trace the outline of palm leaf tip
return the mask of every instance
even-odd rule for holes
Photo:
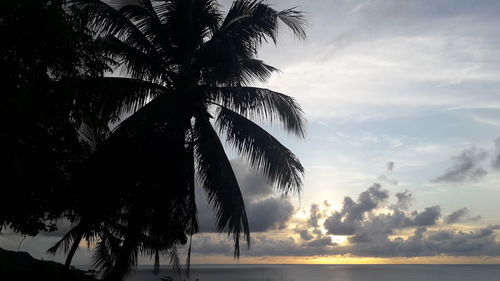
[[[291,8],[277,12],[277,17],[291,30],[296,37],[302,40],[306,39],[306,33],[305,29],[307,22],[303,12],[298,9],[298,7]]]

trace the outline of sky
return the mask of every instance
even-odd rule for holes
[[[233,159],[232,164],[244,194],[252,234],[251,249],[243,249],[239,262],[233,259],[232,240],[214,233],[213,218],[202,193],[198,195],[202,233],[193,237],[193,263],[500,263],[500,120],[500,1],[469,0],[274,0],[269,2],[278,10],[297,6],[306,13],[308,24],[306,41],[295,40],[284,27],[277,46],[263,46],[260,58],[281,70],[262,86],[293,96],[301,104],[308,122],[306,138],[302,139],[287,135],[274,126],[268,129],[298,156],[306,170],[302,194],[287,197],[279,194],[263,177],[253,172],[239,159]],[[60,231],[35,238],[26,238],[19,248],[41,258],[61,260],[62,256],[49,257],[43,253],[59,236]],[[16,250],[22,238],[4,233],[0,243]],[[75,258],[75,264],[87,264],[92,250],[82,247]],[[221,1],[226,10],[231,1]]]

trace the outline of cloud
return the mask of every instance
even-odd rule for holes
[[[328,209],[329,211],[331,206],[325,199],[322,205],[314,203],[311,206],[308,218],[306,219],[305,224],[299,225],[294,229],[294,232],[299,234],[301,241],[308,241],[303,245],[317,245],[322,243],[318,241],[323,241],[325,244],[327,240],[331,242],[331,237],[323,233],[320,221],[327,216],[326,213]]]
[[[498,138],[493,141],[494,145],[494,149],[478,149],[474,146],[468,149],[466,149],[459,155],[452,157],[453,161],[453,165],[442,175],[431,180],[433,182],[441,182],[462,183],[468,181],[478,181],[485,177],[489,172],[483,167],[483,163],[487,158],[491,158],[491,169],[494,171],[500,171],[500,138]]]
[[[335,212],[325,220],[324,225],[329,234],[338,235],[353,235],[359,222],[361,222],[366,214],[374,210],[389,197],[388,191],[382,189],[380,184],[376,183],[366,191],[360,193],[356,202],[350,197],[345,197],[342,210],[339,212]]]
[[[272,76],[271,87],[297,97],[311,118],[345,120],[355,120],[380,119],[419,114],[423,111],[440,111],[452,108],[470,108],[499,107],[499,100],[492,94],[491,89],[498,89],[499,60],[497,55],[499,20],[492,15],[492,10],[498,10],[498,3],[491,1],[472,4],[473,0],[459,6],[453,1],[442,1],[429,3],[425,1],[400,1],[396,0],[380,1],[332,1],[302,1],[300,5],[315,16],[311,17],[313,29],[308,32],[313,43],[303,47],[292,47],[288,50],[271,50],[268,55],[283,70],[283,74]],[[469,97],[472,90],[475,95],[474,101]],[[490,89],[487,84],[495,85]]]
[[[482,218],[480,217],[482,216],[470,217],[469,214],[470,212],[468,208],[462,208],[453,212],[447,216],[446,216],[445,220],[444,220],[446,224],[451,224],[459,222],[472,221],[476,221]]]
[[[453,212],[446,217],[445,220],[446,223],[451,224],[459,221],[470,211],[466,208],[462,208]]]
[[[494,146],[495,146],[492,164],[492,167],[496,170],[500,170],[500,138],[496,138],[494,142]]]
[[[384,175],[380,175],[378,178],[379,181],[384,183],[388,183],[395,186],[398,184],[397,180],[391,179]]]
[[[415,226],[429,226],[437,224],[438,219],[441,217],[441,210],[440,206],[434,206],[430,207],[427,207],[423,212],[419,213],[415,212],[415,215],[413,221]]]
[[[276,198],[272,197],[264,200],[249,202],[245,204],[248,219],[251,232],[264,232],[274,230],[284,229],[295,212],[295,209],[292,203],[286,198]],[[208,233],[213,232],[217,232],[214,212],[208,205],[205,200],[198,202],[198,218],[201,232]]]
[[[379,181],[382,183],[388,183],[395,186],[398,184],[398,181],[394,179],[392,179],[383,174],[382,174],[378,177],[378,181]],[[386,172],[393,172],[393,171],[395,167],[395,163],[392,161],[386,163]]]
[[[357,202],[355,202],[349,197],[344,197],[344,205],[342,211],[342,215],[349,221],[358,221],[363,219],[364,214],[373,210],[377,208],[382,202],[389,197],[388,190],[382,190],[381,184],[376,183],[366,191],[361,193],[358,198]]]
[[[269,185],[265,178],[257,173],[252,171],[250,167],[239,160],[231,160],[231,164],[240,186],[245,203],[246,210],[251,232],[265,232],[271,230],[277,230],[286,228],[288,222],[292,217],[296,210],[288,197],[276,196],[271,185]],[[207,203],[206,196],[200,187],[197,187],[197,195],[198,218],[201,232],[217,232],[216,225],[215,215],[212,209]]]
[[[352,243],[363,243],[381,241],[387,240],[389,236],[394,234],[398,230],[417,227],[437,225],[441,215],[439,206],[427,207],[423,212],[414,211],[410,214],[396,209],[389,213],[382,213],[377,215],[373,215],[361,222],[355,224],[353,230],[350,234],[344,234],[346,235],[350,235],[349,240]]]
[[[337,235],[351,235],[355,234],[358,223],[354,221],[343,220],[343,217],[341,213],[337,212],[333,214],[325,220],[324,225],[325,229],[327,229],[328,233],[328,234]]]
[[[313,256],[336,255],[345,255],[357,257],[407,257],[452,256],[469,256],[496,257],[500,256],[500,243],[496,241],[495,231],[500,229],[500,225],[492,225],[468,232],[448,230],[430,231],[424,227],[419,227],[406,239],[402,237],[389,238],[380,236],[366,240],[367,236],[360,236],[350,239],[351,244],[341,245],[333,242],[327,238],[304,243],[300,243],[291,237],[284,239],[275,239],[264,236],[256,236],[252,241],[252,248],[248,249],[242,249],[241,256]],[[199,235],[193,241],[193,252],[202,255],[230,255],[232,250],[231,241],[211,235]]]
[[[388,172],[392,172],[394,170],[395,164],[393,161],[391,161],[386,164],[386,169]]]
[[[291,218],[295,211],[294,206],[287,200],[279,198],[269,198],[262,201],[251,203],[247,205],[247,214],[248,216],[250,229],[254,232],[262,232],[270,230],[281,229],[286,228],[288,222]]]
[[[406,210],[407,210],[414,200],[413,197],[412,193],[408,190],[406,190],[402,192],[397,192],[395,195],[397,199],[397,202],[394,207],[399,209]]]
[[[466,232],[460,231],[456,232],[447,230],[439,231],[430,234],[424,242],[424,245],[427,250],[433,252],[434,254],[443,253],[456,256],[500,256],[500,249],[499,244],[496,240],[494,231],[500,229],[500,225],[493,225],[495,226],[490,226],[471,232]]]
[[[478,150],[474,145],[472,148],[464,150],[460,155],[453,157],[453,163],[452,167],[448,168],[446,172],[442,175],[435,178],[431,181],[438,183],[441,182],[458,183],[462,183],[466,181],[476,181],[482,179],[488,173],[485,169],[481,167],[482,162],[483,162],[489,154],[484,150]]]
[[[445,230],[431,232],[426,235],[427,229],[424,227],[417,228],[411,236],[406,239],[399,237],[392,239],[382,239],[374,243],[355,244],[350,247],[346,247],[346,251],[353,255],[363,256],[386,257],[407,257],[430,256],[446,255],[453,256],[500,256],[500,244],[496,242],[494,231],[500,226],[491,226],[477,230],[469,232]]]
[[[319,227],[319,221],[323,216],[323,215],[318,204],[313,203],[312,205],[311,203],[310,214],[310,215],[307,221],[308,226],[315,228]]]
[[[350,197],[344,197],[342,210],[326,213],[330,206],[327,200],[321,204],[311,204],[309,216],[299,220],[290,236],[283,238],[266,232],[262,232],[253,237],[251,250],[242,250],[242,256],[308,256],[341,255],[360,257],[412,257],[435,256],[500,256],[500,242],[496,240],[495,231],[500,229],[498,225],[487,226],[470,231],[451,230],[448,225],[460,221],[467,221],[475,219],[470,217],[468,209],[464,208],[454,211],[443,218],[441,207],[437,205],[427,207],[422,210],[409,210],[411,203],[415,200],[412,193],[408,190],[396,192],[392,198],[396,201],[390,205],[391,196],[389,192],[376,183],[358,195],[355,200]],[[212,234],[202,234],[194,238],[193,251],[204,255],[216,254],[231,255],[232,244],[230,240],[226,240]],[[346,236],[347,242],[337,243],[333,239],[332,235]],[[413,232],[408,237],[407,232]]]
[[[344,205],[341,211],[332,212],[325,220],[323,226],[327,234],[349,236],[348,239],[352,244],[386,240],[392,235],[403,229],[426,227],[440,225],[442,216],[441,207],[437,205],[424,208],[424,211],[408,211],[411,202],[414,200],[411,192],[407,190],[396,193],[397,203],[390,205],[387,209],[383,203],[388,199],[389,195],[387,190],[383,190],[380,185],[375,184],[366,191],[362,192],[355,203],[349,196],[344,199]],[[445,218],[444,225],[448,224],[450,220]]]
[[[308,242],[303,244],[304,247],[324,247],[329,246],[336,245],[336,243],[333,243],[331,237],[327,236],[328,237],[325,237],[314,240]]]
[[[262,175],[252,170],[250,166],[243,162],[237,159],[230,160],[231,165],[242,191],[243,196],[246,201],[252,201],[266,198],[274,194],[274,190],[272,186],[268,183],[267,179]]]
[[[308,241],[314,238],[313,234],[306,229],[302,229],[300,230],[296,230],[297,233],[299,233],[302,240]]]

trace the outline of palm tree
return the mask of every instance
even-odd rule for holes
[[[96,264],[102,266],[110,280],[122,280],[135,264],[140,253],[152,256],[158,261],[159,254],[170,254],[174,263],[178,261],[175,250],[177,246],[187,244],[187,237],[198,232],[194,195],[195,181],[199,180],[216,215],[218,231],[228,234],[234,241],[234,256],[239,257],[240,235],[250,244],[250,233],[243,200],[239,186],[219,137],[224,137],[240,156],[248,161],[253,168],[262,173],[283,193],[299,192],[302,185],[303,168],[295,155],[258,124],[279,122],[286,131],[300,137],[304,136],[305,123],[301,109],[293,98],[270,90],[251,86],[254,81],[265,82],[277,69],[257,59],[257,52],[261,44],[270,41],[276,44],[279,25],[284,24],[300,39],[305,38],[303,14],[295,8],[277,11],[261,1],[249,0],[236,0],[224,18],[217,0],[114,0],[75,0],[72,5],[88,17],[90,29],[94,30],[109,56],[118,63],[123,76],[87,79],[75,85],[83,92],[92,93],[77,101],[85,105],[97,106],[108,121],[128,115],[94,152],[74,185],[81,195],[80,206],[75,213],[76,228],[60,245],[76,247],[81,238],[97,241]]]

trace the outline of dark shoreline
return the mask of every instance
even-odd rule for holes
[[[87,275],[85,271],[78,269],[72,268],[67,272],[62,264],[52,261],[48,261],[36,259],[26,252],[18,252],[5,250],[0,247],[0,273],[1,279],[6,281],[15,280],[46,281],[68,280],[77,281],[94,281],[99,280],[91,276]]]

